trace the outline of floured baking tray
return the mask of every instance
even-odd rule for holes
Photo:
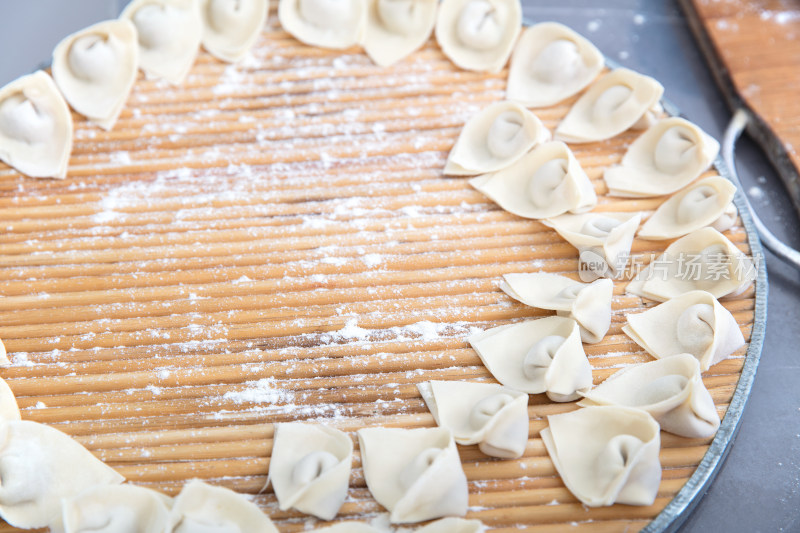
[[[503,274],[541,271],[577,275],[577,252],[544,224],[507,214],[460,179],[441,175],[447,154],[466,119],[504,94],[506,71],[488,75],[456,70],[433,42],[391,69],[377,67],[360,51],[333,52],[300,45],[271,21],[250,56],[240,64],[224,65],[202,52],[184,85],[176,87],[140,77],[116,127],[107,133],[74,116],[76,138],[67,180],[28,180],[7,167],[0,167],[0,213],[5,227],[0,248],[0,332],[14,365],[0,371],[18,398],[23,418],[49,424],[69,434],[134,483],[175,494],[187,479],[199,478],[249,494],[285,532],[301,531],[316,522],[295,511],[279,511],[272,491],[263,492],[275,422],[310,419],[351,432],[367,426],[426,427],[434,424],[415,386],[429,379],[492,379],[465,339],[472,331],[550,313],[518,304],[497,288]],[[576,409],[535,394],[529,404],[531,438],[521,460],[491,460],[474,446],[459,447],[470,493],[468,516],[483,520],[493,531],[564,531],[671,530],[683,520],[719,467],[732,441],[757,365],[765,325],[766,275],[761,261],[755,287],[723,304],[736,318],[749,344],[704,374],[704,381],[725,420],[714,439],[688,439],[662,433],[663,480],[653,506],[585,508],[564,487],[538,436],[548,415]],[[653,304],[625,294],[625,281],[616,281],[612,325],[602,344],[585,345],[597,384],[622,366],[651,359],[621,331],[625,315]],[[662,200],[610,198],[602,178],[603,169],[618,162],[638,133],[627,132],[608,142],[572,146],[599,195],[598,211],[652,211]],[[366,491],[357,450],[348,498],[337,519],[372,519],[384,511]],[[740,203],[742,220],[726,234],[740,249],[758,258],[762,250]],[[573,100],[535,112],[552,131]],[[633,253],[645,259],[662,251],[667,244],[635,239]]]

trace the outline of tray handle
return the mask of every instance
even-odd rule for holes
[[[750,121],[749,113],[740,107],[734,114],[725,132],[722,143],[721,154],[730,174],[730,178],[739,190],[745,205],[750,213],[756,229],[765,247],[782,260],[800,270],[800,251],[789,246],[778,238],[764,225],[751,205],[737,174],[735,163],[735,148],[736,142]]]

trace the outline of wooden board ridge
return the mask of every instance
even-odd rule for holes
[[[493,379],[465,340],[471,331],[552,313],[516,303],[497,288],[503,273],[546,271],[577,277],[577,252],[544,224],[510,215],[469,186],[467,179],[442,176],[445,159],[467,118],[504,95],[506,73],[480,74],[456,70],[432,42],[395,68],[376,67],[360,50],[328,51],[302,45],[280,30],[273,18],[250,56],[240,64],[226,66],[202,51],[187,81],[178,87],[140,77],[116,127],[108,133],[75,116],[75,144],[67,180],[32,180],[0,165],[0,334],[14,364],[0,372],[17,397],[23,418],[49,424],[69,434],[132,482],[175,494],[187,479],[200,478],[250,494],[283,532],[302,531],[315,521],[295,511],[280,511],[271,490],[264,491],[275,422],[308,419],[350,431],[369,426],[423,427],[435,425],[414,384],[428,379]],[[660,512],[697,468],[711,441],[662,434],[663,481],[654,505],[586,509],[565,489],[539,437],[548,415],[576,409],[535,394],[530,399],[530,439],[524,456],[516,460],[492,460],[473,446],[458,447],[469,483],[469,517],[481,519],[494,531],[633,531],[644,527]],[[653,304],[625,294],[625,281],[615,281],[612,327],[601,344],[585,345],[597,384],[623,366],[652,359],[621,331],[626,315]],[[618,161],[639,132],[627,132],[609,141],[572,147],[600,197],[597,211],[652,211],[664,200],[607,198],[602,170]],[[703,375],[721,416],[726,412],[744,362],[747,345]],[[366,490],[356,444],[349,496],[337,520],[370,519],[383,511]],[[755,302],[753,289],[725,302],[749,341]],[[552,131],[576,98],[535,112]],[[649,259],[669,244],[635,239],[633,253]],[[744,251],[749,252],[746,232],[739,224],[725,234]]]
[[[797,74],[800,70],[800,7],[797,3],[780,0],[727,0],[723,1],[695,0],[681,0],[681,4],[700,47],[712,67],[711,71],[732,109],[746,108],[754,119],[747,129],[761,145],[786,185],[797,210],[800,211],[800,105],[796,96],[800,90],[800,78]]]

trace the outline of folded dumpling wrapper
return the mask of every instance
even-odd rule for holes
[[[184,485],[180,493],[175,497],[170,514],[170,523],[168,531],[172,533],[190,533],[211,531],[238,532],[278,533],[277,529],[267,515],[262,512],[257,506],[242,495],[226,488],[209,485],[199,480],[193,480]]]
[[[0,421],[0,517],[13,526],[28,529],[48,526],[56,520],[61,511],[61,501],[79,494],[90,487],[123,483],[124,478],[97,458],[69,436],[51,427],[30,421],[12,421]]]
[[[645,223],[639,232],[639,237],[651,240],[662,240],[680,237],[703,227],[710,226],[721,232],[732,227],[739,213],[732,202],[737,188],[728,180],[719,176],[713,176],[699,181],[680,191],[663,203]]]
[[[597,343],[601,341],[609,329],[611,320],[611,303],[614,285],[610,279],[598,279],[590,283],[582,283],[560,275],[542,272],[538,273],[504,274],[500,288],[511,297],[529,306],[557,311],[557,315],[575,320],[580,328],[581,341],[588,343]]]
[[[658,301],[664,301],[693,290],[704,290],[719,298],[730,295],[734,296],[740,294],[750,286],[755,278],[756,272],[753,262],[728,239],[714,228],[704,227],[678,239],[668,246],[664,252],[642,269],[626,287],[628,293],[649,298]]]
[[[722,306],[712,294],[704,291],[691,291],[671,299],[641,313],[627,315],[628,324],[622,330],[650,354],[657,358],[662,358],[681,353],[689,353],[698,359],[702,371],[706,371],[710,367],[725,359],[746,343],[735,319],[729,311]]]
[[[72,117],[66,102],[51,77],[43,71],[38,71],[32,74],[21,77],[0,88],[0,159],[20,172],[31,177],[65,178],[73,141],[73,124]],[[0,357],[0,364],[7,364],[4,348]]]
[[[390,522],[395,523],[410,523],[448,516],[463,516],[467,513],[468,497],[467,482],[452,434],[449,430],[441,428],[404,429],[379,427],[362,429],[358,432],[364,475],[368,487],[374,498],[390,512]]]
[[[70,35],[57,44],[53,52],[52,75],[63,96],[73,109],[104,129],[111,130],[123,109],[137,76],[139,61],[139,50],[136,27],[129,19],[115,19],[98,23]]]
[[[119,485],[94,486],[69,499],[63,500],[62,515],[56,524],[51,525],[51,533],[163,533],[168,531],[169,512],[172,502],[171,498],[159,492],[135,485],[123,484]]]
[[[517,103],[509,101],[500,101],[492,104],[482,110],[467,121],[449,154],[444,171],[445,175],[474,175],[497,171],[507,167],[519,160],[535,146],[549,140],[550,133],[533,113]]]
[[[6,381],[0,378],[0,424],[4,421],[20,420],[21,418],[19,408],[14,394],[6,382]]]
[[[545,107],[553,105],[576,94],[590,84],[602,71],[604,64],[603,55],[590,41],[564,25],[554,22],[543,22],[524,29],[514,49],[511,59],[506,93],[507,99],[519,102],[527,107]]]
[[[664,90],[663,86],[655,79],[624,68],[617,68],[594,82],[584,94],[575,103],[555,131],[555,139],[570,143],[586,143],[609,139],[631,128],[642,125],[646,127],[652,118],[646,115],[659,107],[659,102]]]
[[[548,426],[541,431],[541,436],[549,455],[567,488],[583,503],[590,507],[609,506],[617,503],[646,506],[654,503],[661,479],[660,448],[660,427],[653,417],[643,410],[616,406],[584,407],[569,413],[548,416]]]
[[[497,171],[479,176],[470,180],[471,185],[497,203],[505,210],[525,218],[540,219],[554,217],[567,212],[580,213],[589,211],[597,205],[597,198],[592,184],[572,152],[564,143],[552,141],[539,145],[509,166]]]
[[[435,36],[441,50],[456,66],[466,70],[492,72],[499,72],[507,62],[521,29],[522,17],[522,8],[519,0],[444,0],[440,3],[435,28]]]
[[[646,197],[670,194],[684,187],[696,179],[711,165],[719,152],[719,143],[693,123],[678,117],[670,117],[658,121],[632,143],[623,158],[621,164],[605,170],[604,177],[611,195],[627,197]]]
[[[655,418],[662,430],[690,438],[705,438],[713,436],[719,427],[720,419],[712,397],[703,383],[699,361],[692,354],[677,354],[662,359],[623,368],[589,391],[583,394],[585,398],[577,404],[583,407],[597,405],[617,405],[642,409]]]
[[[202,45],[209,53],[221,60],[232,63],[240,60],[245,57],[261,33],[267,18],[269,4],[268,0],[194,0],[199,2],[199,6],[202,23]]]
[[[344,49],[363,43],[366,34],[367,20],[367,3],[363,0],[278,0],[278,15],[282,27],[298,40],[308,45],[331,49]]]
[[[379,66],[389,66],[401,60],[419,48],[429,39],[435,25],[438,0],[365,0],[367,5],[367,19],[363,46],[368,56]]]
[[[281,510],[293,508],[325,520],[333,519],[346,498],[352,461],[353,444],[351,439],[344,432],[325,426],[295,422],[278,424],[275,430],[274,444],[270,460],[269,476]]]
[[[546,393],[551,400],[561,402],[572,401],[580,397],[579,392],[586,391],[592,386],[592,370],[582,346],[578,325],[573,319],[555,316],[496,327],[470,336],[468,340],[487,368],[498,381],[507,387],[532,394]]]
[[[198,54],[203,28],[199,9],[196,0],[134,0],[123,11],[120,17],[131,21],[137,29],[139,56],[139,66],[148,76],[164,79],[173,84],[180,84],[188,74]]]
[[[497,384],[460,381],[430,381],[419,383],[417,386],[426,404],[438,425],[452,431],[456,443],[463,445],[478,444],[481,451],[488,455],[503,458],[517,458],[523,455],[528,438],[529,418],[527,408],[529,395]]]
[[[579,251],[579,270],[582,280],[591,281],[599,277],[614,278],[622,272],[628,263],[633,240],[641,220],[640,213],[615,213],[607,212],[593,213],[574,215],[567,214],[541,221],[553,229]]]

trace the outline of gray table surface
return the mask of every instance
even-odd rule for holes
[[[769,298],[767,331],[760,366],[743,416],[738,436],[718,476],[680,531],[686,532],[715,531],[759,532],[800,531],[800,362],[796,359],[800,345],[800,274],[768,253]],[[731,115],[689,30],[684,16],[674,2],[659,0],[562,0],[556,1],[522,0],[526,17],[532,21],[561,21],[591,39],[606,55],[623,65],[659,79],[666,88],[665,96],[678,106],[683,114],[719,140]],[[126,0],[1,0],[0,5],[0,86],[48,61],[54,45],[65,35],[98,21],[116,16]],[[745,137],[737,146],[739,173],[755,209],[775,234],[796,248],[800,248],[798,217],[781,183],[757,146]]]

